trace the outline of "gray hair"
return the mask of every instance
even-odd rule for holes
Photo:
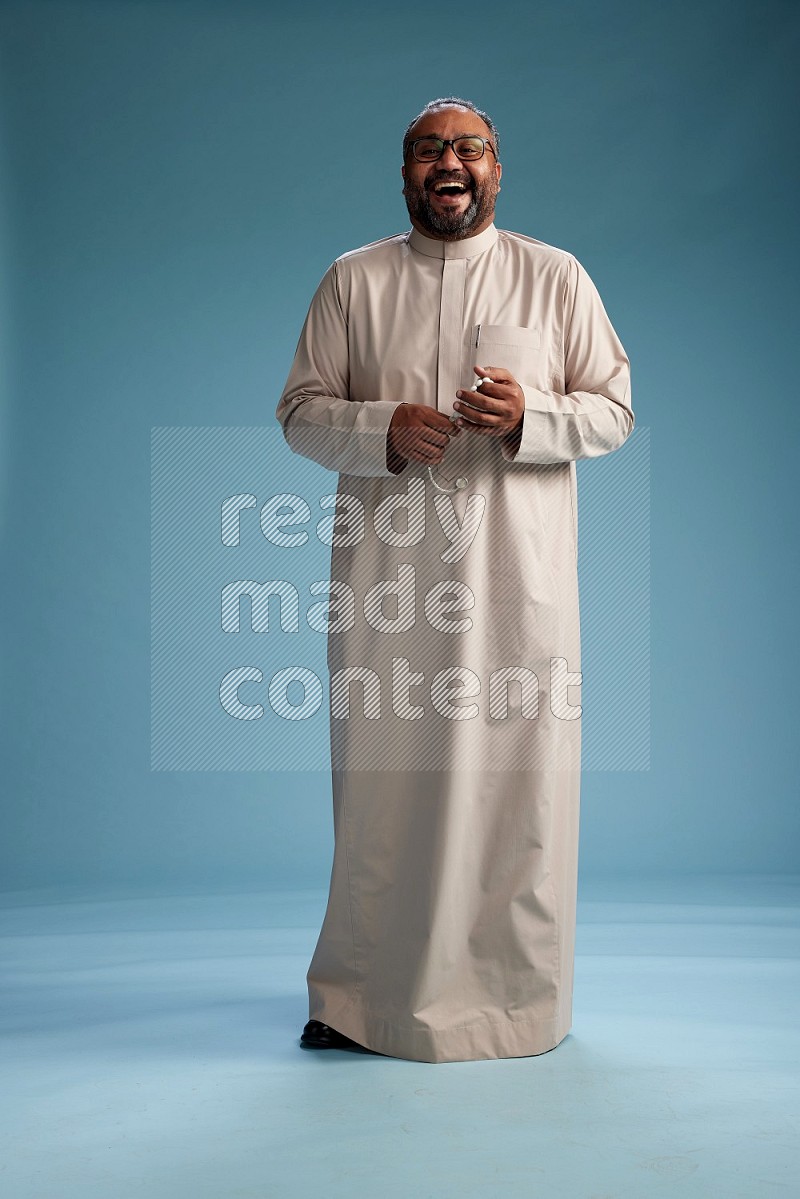
[[[430,113],[449,107],[462,107],[471,111],[487,125],[492,135],[495,153],[499,159],[499,136],[496,126],[487,113],[480,109],[471,101],[455,96],[448,96],[429,101],[407,127],[403,139],[403,159],[407,157],[412,139],[410,135],[413,128],[420,119]]]

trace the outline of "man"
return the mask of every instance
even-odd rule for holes
[[[571,1028],[577,876],[580,763],[576,460],[606,454],[621,446],[633,429],[628,360],[588,274],[571,254],[493,224],[501,176],[497,130],[488,116],[465,99],[449,97],[431,101],[407,128],[403,146],[403,192],[413,229],[343,254],[330,266],[313,298],[277,414],[291,449],[339,472],[328,616],[335,847],[327,911],[308,975],[311,1018],[300,1040],[308,1046],[360,1046],[388,1056],[435,1062],[536,1055],[556,1047]]]

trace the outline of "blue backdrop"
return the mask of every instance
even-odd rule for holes
[[[631,360],[637,434],[649,440],[650,472],[638,491],[630,566],[640,572],[649,531],[652,551],[649,648],[652,713],[648,754],[626,769],[588,768],[583,780],[582,875],[794,870],[799,798],[794,763],[797,559],[794,546],[797,413],[792,345],[797,343],[797,163],[795,139],[800,10],[788,3],[584,3],[405,5],[384,12],[356,4],[120,3],[99,3],[10,3],[2,6],[2,305],[5,826],[1,862],[3,890],[40,886],[322,886],[327,882],[332,832],[328,778],[323,770],[271,771],[261,763],[202,769],[151,763],[151,430],[252,429],[276,444],[274,412],[311,294],[331,260],[347,249],[408,228],[400,174],[401,132],[427,99],[456,92],[487,108],[500,128],[504,173],[496,223],[572,251],[592,275]],[[593,530],[594,485],[611,459],[579,467],[582,529]],[[281,487],[319,482],[285,449]],[[587,626],[585,657],[597,651],[603,621]],[[603,611],[614,626],[629,618],[623,603]],[[626,596],[625,554],[617,557],[619,594]],[[596,609],[584,590],[584,623]]]

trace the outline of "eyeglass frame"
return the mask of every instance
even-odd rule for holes
[[[453,139],[444,139],[435,137],[431,134],[413,140],[408,146],[408,150],[415,161],[428,163],[440,161],[449,145],[453,148],[453,152],[460,161],[480,161],[485,155],[486,146],[490,149],[496,160],[496,152],[489,139],[476,135],[460,135]],[[483,145],[483,152],[476,158],[464,159],[456,152],[454,142],[462,140],[479,140]],[[433,141],[441,143],[441,149],[437,159],[418,159],[416,155],[416,145],[422,141]]]

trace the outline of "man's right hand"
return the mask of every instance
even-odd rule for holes
[[[412,460],[436,467],[442,461],[451,436],[458,436],[462,431],[448,417],[436,409],[423,405],[402,403],[398,405],[393,415],[387,434],[387,459],[389,463]]]

